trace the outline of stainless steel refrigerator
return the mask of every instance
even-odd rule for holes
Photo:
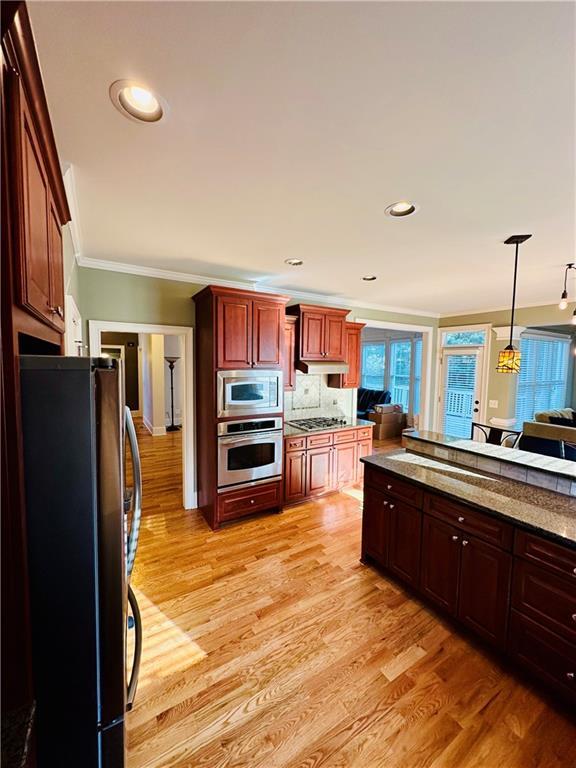
[[[129,579],[137,545],[141,494],[140,466],[135,432],[129,410],[124,408],[117,362],[111,359],[26,356],[20,357],[23,442],[34,685],[36,696],[37,759],[39,768],[122,768],[125,763],[125,711],[131,707],[137,684],[142,635],[140,617]],[[134,481],[130,490],[125,488],[124,456],[131,449]],[[134,632],[134,658],[127,660],[127,632]]]

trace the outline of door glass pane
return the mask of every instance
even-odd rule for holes
[[[485,330],[478,330],[476,331],[470,330],[468,331],[449,331],[443,333],[443,346],[484,345],[485,343]]]
[[[476,385],[477,356],[470,354],[445,354],[444,359],[444,389],[442,423],[442,430],[445,434],[458,437],[470,438]]]
[[[266,389],[266,385],[262,382],[255,382],[251,383],[240,383],[231,385],[231,403],[242,402],[260,402],[264,400]]]
[[[411,339],[404,340],[392,340],[390,348],[390,386],[392,403],[398,404],[402,404],[404,412],[407,412],[409,407],[410,379],[411,353]]]
[[[422,371],[422,339],[420,338],[415,340],[414,349],[415,358],[414,363],[414,386],[413,409],[413,414],[419,414],[420,410],[421,385]]]
[[[385,362],[385,343],[379,343],[377,344],[363,344],[362,349],[362,364],[361,387],[369,389],[380,390],[384,390]]]
[[[276,442],[267,442],[240,446],[229,448],[227,452],[227,469],[233,471],[250,469],[264,466],[275,463]]]

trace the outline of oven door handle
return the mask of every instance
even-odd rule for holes
[[[281,440],[282,433],[280,429],[275,431],[261,432],[252,433],[250,437],[231,436],[218,438],[220,444],[224,445],[233,444],[239,444],[244,443],[249,444],[253,444],[260,441],[260,438],[265,438],[271,436],[276,440]]]

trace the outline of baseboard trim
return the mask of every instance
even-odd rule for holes
[[[146,417],[143,417],[143,423],[145,427],[149,432],[153,436],[160,436],[166,434],[166,430],[165,426],[155,427],[152,425]]]

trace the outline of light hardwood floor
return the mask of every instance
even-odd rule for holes
[[[356,494],[341,494],[211,532],[198,513],[181,509],[180,468],[180,433],[153,438],[139,428],[144,472],[144,517],[133,583],[143,612],[144,647],[141,677],[134,710],[128,716],[129,768],[181,766],[225,768],[571,768],[576,765],[576,729],[567,716],[526,685],[515,680],[494,659],[453,632],[448,625],[389,580],[359,563],[360,505]]]

